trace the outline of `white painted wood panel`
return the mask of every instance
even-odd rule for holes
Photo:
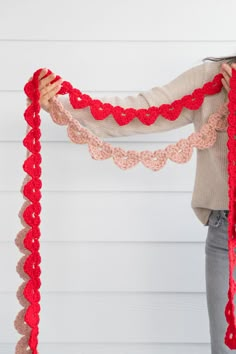
[[[81,191],[96,190],[111,191],[111,190],[122,191],[191,191],[193,187],[195,168],[196,152],[194,148],[192,157],[188,163],[178,164],[168,159],[165,166],[160,170],[155,172],[145,167],[140,163],[134,167],[125,171],[121,169],[110,159],[101,161],[92,159],[87,147],[87,145],[81,145],[70,142],[66,143],[49,143],[47,142],[42,144],[41,153],[43,158],[41,163],[43,184],[42,190],[59,191]],[[22,164],[25,159],[26,151],[25,147],[19,143],[6,143],[0,143],[0,163],[5,174],[0,174],[0,190],[17,191],[21,185],[25,174],[22,168]],[[163,149],[168,144],[158,143],[137,143],[120,143],[116,145],[128,150],[134,149],[141,150],[150,150]]]
[[[55,125],[44,111],[42,117],[42,141],[43,171],[41,240],[42,262],[42,304],[39,353],[128,354],[210,354],[208,322],[204,280],[204,245],[207,229],[202,226],[194,215],[190,205],[195,172],[196,154],[195,149],[191,161],[181,166],[170,161],[161,171],[155,173],[140,165],[128,171],[122,171],[110,160],[100,162],[92,160],[86,146],[79,146],[69,142],[64,128]],[[26,126],[22,116],[25,106],[24,84],[37,68],[48,67],[78,88],[94,97],[133,94],[167,83],[185,70],[200,63],[204,57],[236,54],[234,24],[235,2],[231,0],[221,1],[211,0],[192,3],[185,0],[173,1],[148,0],[144,2],[133,0],[110,1],[106,0],[92,1],[70,0],[61,3],[43,0],[39,2],[10,0],[0,4],[0,48],[1,54],[0,79],[0,100],[2,109],[0,119],[0,211],[3,216],[0,226],[0,353],[12,354],[18,337],[13,325],[16,314],[21,308],[14,294],[21,281],[14,268],[21,255],[13,241],[22,227],[17,216],[23,200],[19,190],[25,174],[22,167],[26,151],[22,144]],[[189,135],[193,128],[189,125],[177,130],[156,134],[106,139],[126,149],[158,149]],[[101,221],[106,212],[106,225]]]
[[[198,344],[185,344],[173,343],[168,344],[164,343],[160,344],[119,344],[121,343],[108,344],[104,343],[100,344],[74,344],[68,343],[64,344],[48,343],[39,343],[39,351],[45,354],[50,354],[54,353],[61,354],[76,354],[80,353],[87,354],[118,354],[122,353],[135,354],[155,354],[159,353],[164,354],[177,354],[175,353],[187,354],[191,353],[192,354],[210,354],[210,343]],[[14,344],[10,343],[8,344],[0,344],[0,352],[6,354],[12,354],[14,351]]]
[[[129,42],[125,41],[109,42],[90,41],[74,43],[69,41],[61,42],[51,42],[43,41],[37,42],[5,41],[1,43],[0,90],[21,90],[35,70],[43,67],[47,67],[59,75],[65,80],[71,82],[73,86],[78,88],[82,91],[141,91],[149,89],[154,86],[162,85],[173,79],[179,74],[193,66],[201,64],[204,57],[209,56],[229,55],[236,49],[236,41],[226,42],[187,42],[173,42],[169,41],[161,42]],[[10,67],[10,75],[6,68]]]
[[[209,343],[209,337],[205,294],[165,293],[136,294],[100,293],[48,293],[41,297],[41,313],[40,338],[41,342],[64,343],[78,343],[82,342],[91,343],[142,343]],[[16,312],[20,309],[15,298],[15,294],[0,294],[0,302],[9,304],[1,310],[1,322],[5,324],[1,330],[1,335],[6,343],[17,337],[9,319],[13,320]]]
[[[41,241],[58,242],[144,242],[204,242],[207,229],[196,219],[193,211],[190,207],[191,199],[191,192],[138,192],[124,191],[96,192],[90,191],[86,192],[66,191],[53,192],[43,191],[41,202],[41,225],[42,237]],[[5,215],[1,222],[0,242],[9,242],[22,226],[18,217],[18,213],[23,203],[23,195],[19,192],[0,192],[0,215]],[[116,226],[111,233],[110,224]],[[105,223],[109,219],[109,226]]]
[[[226,0],[222,1],[216,0],[198,0],[197,2],[182,0],[175,2],[171,0],[148,0],[144,1],[130,0],[101,0],[97,1],[91,0],[68,0],[64,2],[42,0],[39,2],[9,0],[1,4],[0,39],[47,40],[109,40],[113,41],[120,40],[166,41],[173,40],[185,40],[192,41],[201,40],[212,41],[219,40],[224,41],[235,40],[235,25],[234,27],[236,5],[234,0]]]
[[[204,243],[185,243],[181,242],[173,243],[154,243],[122,242],[104,243],[100,241],[91,243],[66,242],[55,242],[51,243],[44,239],[48,236],[42,233],[41,252],[42,261],[41,266],[42,292],[95,292],[188,292],[192,293],[205,292],[204,266],[205,260],[205,248]],[[8,276],[5,282],[6,291],[14,291],[19,283],[19,276],[15,271],[15,260],[22,258],[17,248],[8,243],[1,243],[0,254],[2,261],[2,268],[0,268],[0,277],[3,278],[7,268]],[[4,254],[8,255],[7,259]]]

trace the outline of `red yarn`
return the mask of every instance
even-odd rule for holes
[[[40,277],[41,271],[40,267],[41,259],[39,250],[40,246],[39,239],[41,234],[40,230],[41,194],[40,190],[42,186],[41,178],[41,146],[40,142],[41,132],[40,127],[41,121],[39,113],[40,107],[39,75],[42,69],[38,69],[33,75],[32,80],[27,83],[24,88],[26,94],[32,102],[26,109],[24,115],[27,125],[27,134],[22,143],[27,149],[27,157],[23,165],[26,176],[21,190],[26,200],[19,214],[25,229],[21,230],[16,239],[16,244],[25,255],[21,258],[17,266],[17,270],[21,277],[25,280],[18,289],[17,296],[24,309],[17,316],[15,322],[16,329],[23,336],[16,345],[16,354],[23,354],[28,353],[39,354],[37,347],[38,345],[40,303],[40,293],[39,289],[41,285]],[[183,108],[194,110],[200,109],[206,95],[212,95],[220,92],[223,86],[221,80],[223,76],[220,72],[210,81],[204,84],[201,88],[197,88],[191,93],[169,104],[163,104],[158,107],[153,106],[147,109],[124,108],[100,101],[82,93],[68,82],[64,81],[58,94],[69,94],[70,102],[74,109],[89,107],[93,116],[97,120],[103,120],[111,114],[120,126],[128,124],[135,116],[145,125],[152,125],[160,115],[169,120],[174,120],[178,118]],[[236,291],[236,283],[233,277],[233,272],[236,262],[236,255],[234,251],[236,244],[235,230],[236,210],[235,170],[236,144],[234,137],[236,133],[236,94],[236,70],[232,68],[232,76],[230,80],[230,87],[228,107],[229,111],[228,120],[228,176],[229,214],[228,218],[229,278],[228,301],[225,308],[225,314],[228,325],[224,340],[226,345],[231,349],[236,349],[236,325],[233,302]],[[45,77],[52,73],[49,69]],[[52,82],[56,81],[61,77],[57,76]]]

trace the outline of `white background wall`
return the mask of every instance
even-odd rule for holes
[[[42,285],[41,289],[40,354],[58,353],[108,354],[203,354],[210,353],[207,309],[206,304],[204,263],[205,259],[204,247],[207,229],[203,227],[194,214],[190,205],[195,172],[196,151],[189,163],[181,165],[170,162],[159,172],[153,172],[139,165],[128,171],[122,171],[110,161],[93,161],[86,147],[70,143],[65,128],[55,125],[46,113],[42,112],[42,137],[43,175],[41,226]],[[235,32],[235,1],[200,0],[196,1],[126,0],[77,0],[57,1],[7,0],[0,4],[0,99],[1,103],[0,128],[0,217],[0,353],[11,354],[19,337],[13,326],[15,316],[21,308],[14,293],[22,282],[14,268],[21,255],[13,241],[22,227],[17,215],[23,202],[19,189],[25,175],[21,167],[25,157],[25,148],[22,144],[26,126],[23,114],[25,107],[24,84],[36,69],[46,66],[91,96],[133,94],[166,83],[185,70],[200,63],[203,57],[234,54],[236,49]],[[191,133],[194,127],[189,125],[180,129],[158,134],[109,139],[124,148],[153,149],[161,148]]]

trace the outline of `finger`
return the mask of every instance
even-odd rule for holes
[[[222,73],[224,78],[228,84],[229,86],[230,78],[230,77],[227,72],[223,71]]]
[[[54,90],[54,88],[60,85],[61,85],[62,81],[63,81],[62,79],[58,79],[57,81],[52,84],[50,84],[42,89],[41,92],[41,94],[42,96],[48,93],[52,90]]]
[[[58,86],[53,89],[53,90],[48,93],[48,100],[49,100],[54,97],[57,93],[58,92],[60,91],[61,87],[61,85]]]
[[[222,64],[222,66],[223,71],[225,71],[228,75],[230,78],[232,74],[232,69],[230,65],[226,63]]]
[[[227,92],[229,92],[229,88],[230,89],[228,84],[224,78],[222,79],[222,83]]]
[[[57,92],[61,89],[61,85],[59,84],[60,85],[56,85],[52,90],[48,91],[42,96],[42,100],[45,101],[47,101],[53,97],[54,97]]]
[[[31,76],[28,81],[28,82],[32,80],[33,77]]]
[[[56,75],[53,73],[51,74],[47,77],[44,78],[40,80],[39,89],[43,88],[48,85],[51,81],[53,81],[54,78],[55,80]]]
[[[48,70],[49,69],[46,68],[42,69],[39,75],[38,79],[41,80],[43,76],[45,76],[48,71]]]

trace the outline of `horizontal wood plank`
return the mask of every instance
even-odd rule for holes
[[[113,192],[78,192],[74,191],[68,192],[51,192],[43,191],[41,202],[41,242],[47,241],[52,242],[146,242],[204,242],[206,230],[203,225],[199,222],[191,208],[191,192],[173,192]],[[1,192],[0,197],[0,214],[5,216],[1,222],[1,230],[7,230],[0,233],[0,242],[12,242],[12,236],[17,234],[22,227],[18,214],[24,201],[23,195],[17,192]]]
[[[42,292],[87,292],[146,292],[205,292],[204,270],[205,256],[204,243],[147,243],[105,243],[99,242],[95,243],[57,242],[50,243],[44,240],[41,245]],[[14,245],[2,243],[0,249],[1,263],[0,274],[5,290],[15,291],[21,280],[16,272],[15,267],[22,255]]]
[[[47,354],[57,353],[58,354],[76,354],[80,353],[87,354],[118,354],[122,353],[135,354],[154,354],[158,353],[165,354],[177,354],[175,353],[187,354],[191,353],[192,354],[210,354],[210,343],[184,344],[175,343],[171,344],[166,343],[158,344],[122,344],[118,343],[110,344],[93,344],[59,343],[61,344],[53,343],[44,343],[40,342],[38,348],[40,353]],[[15,349],[15,343],[9,343],[1,344],[0,342],[0,352],[6,354],[12,354]]]
[[[38,3],[25,0],[21,3],[9,0],[1,6],[0,39],[49,40],[113,40],[157,40],[161,41],[178,40],[186,41],[211,40],[220,40],[224,41],[235,40],[234,15],[236,8],[235,2],[231,0],[220,2],[212,0],[194,2],[179,0],[177,5],[170,0],[163,1],[159,0],[147,0],[143,2],[121,0],[117,1],[101,0],[97,1],[89,0],[85,2],[81,0],[70,0],[59,3],[55,0],[48,1],[42,0]],[[226,9],[230,9],[227,13],[227,26],[208,25],[212,20],[215,25],[222,20],[222,14]]]
[[[42,161],[41,165],[42,171],[41,177],[43,182],[42,191],[112,191],[182,191],[187,192],[192,191],[194,182],[196,154],[196,149],[193,149],[192,157],[188,162],[180,164],[172,161],[168,159],[165,166],[160,170],[155,172],[145,167],[140,163],[134,167],[124,171],[117,166],[111,158],[102,161],[92,159],[87,146],[73,143],[70,141],[66,143],[59,142],[57,143],[43,142],[41,149]],[[0,191],[19,191],[25,176],[22,165],[26,158],[26,148],[21,143],[8,143],[4,142],[0,144],[0,163],[4,172],[0,177]],[[113,146],[119,146],[126,150],[152,150],[163,149],[168,145],[161,143],[123,143],[114,143]]]
[[[228,55],[235,51],[235,42],[214,42],[210,44],[206,42],[162,42],[158,43],[148,42],[126,42],[122,41],[116,42],[82,42],[74,43],[69,41],[61,42],[51,42],[43,41],[37,42],[5,41],[1,43],[0,90],[22,90],[25,84],[35,71],[40,68],[47,67],[67,81],[71,82],[73,86],[83,91],[144,91],[156,86],[164,85],[187,69],[202,63],[202,59],[207,56],[213,56]],[[11,75],[6,68],[10,68]]]
[[[143,343],[209,343],[209,336],[207,310],[205,294],[142,294],[138,295],[128,294],[61,294],[48,293],[41,297],[40,342],[63,343],[67,342],[86,343]],[[1,328],[1,336],[7,343],[17,336],[13,324],[17,311],[22,308],[13,294],[0,294],[0,303],[4,304],[1,310],[0,324]]]

